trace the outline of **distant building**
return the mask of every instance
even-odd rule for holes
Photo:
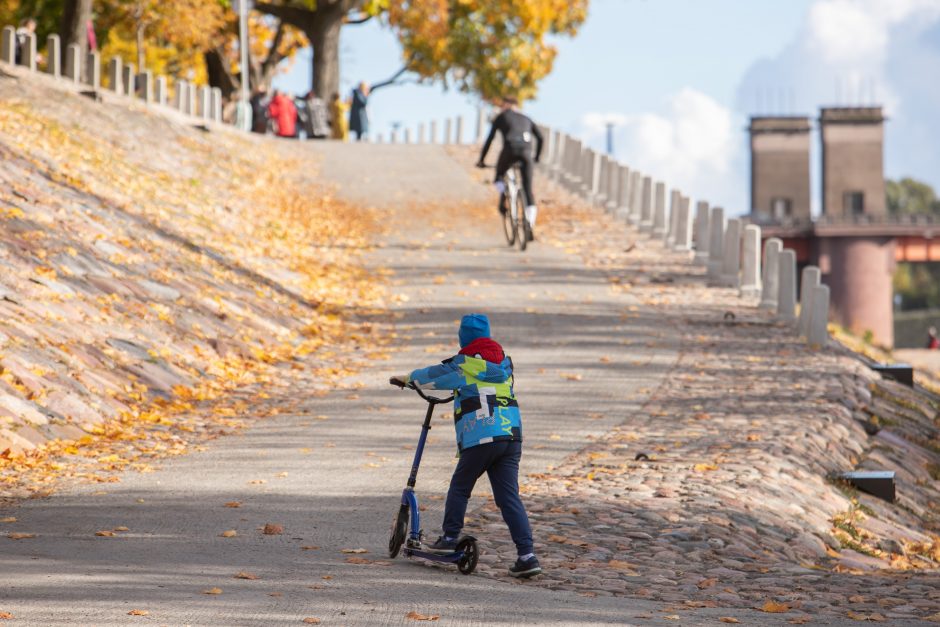
[[[881,107],[838,107],[834,108],[822,108],[819,121],[822,147],[822,213],[827,216],[848,218],[861,215],[884,216],[887,212],[883,165],[884,119]]]
[[[758,222],[771,220],[782,221],[793,219],[810,220],[810,117],[801,116],[773,117],[752,117],[750,126],[751,162],[751,216]]]

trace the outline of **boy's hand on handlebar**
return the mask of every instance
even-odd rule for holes
[[[397,375],[399,376],[394,376],[389,379],[389,383],[398,387],[403,388],[407,386],[408,382],[408,375]]]

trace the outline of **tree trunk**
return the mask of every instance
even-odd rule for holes
[[[145,28],[144,24],[138,21],[136,29],[136,41],[137,63],[137,72],[143,72],[146,65],[145,44],[144,36]]]
[[[208,82],[210,86],[220,88],[224,100],[229,101],[240,87],[240,80],[233,76],[229,70],[227,61],[223,51],[218,48],[212,48],[204,52],[204,58],[206,65]]]
[[[341,6],[329,6],[317,11],[316,18],[303,30],[313,50],[312,77],[312,87],[317,96],[327,101],[332,98],[333,93],[339,93],[340,64],[339,55],[340,32],[345,18],[345,8]]]
[[[91,17],[91,0],[65,0],[60,32],[63,56],[71,43],[80,45],[81,54],[80,58],[84,60],[88,50],[87,25]]]

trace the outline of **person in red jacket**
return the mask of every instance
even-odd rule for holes
[[[269,118],[275,122],[276,128],[276,134],[281,137],[292,138],[296,136],[296,131],[297,111],[292,99],[285,94],[276,90],[268,108]]]

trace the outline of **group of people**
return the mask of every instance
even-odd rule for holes
[[[362,82],[347,99],[343,100],[338,93],[334,93],[328,104],[312,90],[302,97],[294,97],[280,90],[274,90],[269,94],[265,88],[258,89],[250,99],[252,132],[264,134],[270,133],[283,138],[348,140],[351,132],[358,141],[368,136],[368,121],[367,106],[370,87]]]

